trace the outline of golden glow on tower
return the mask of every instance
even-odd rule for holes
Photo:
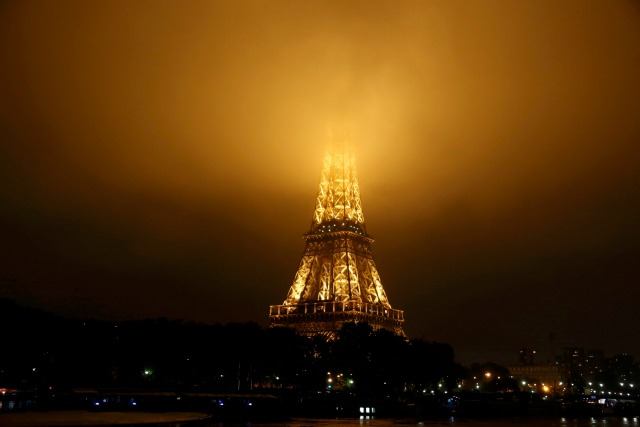
[[[363,225],[364,220],[355,164],[355,159],[349,145],[349,136],[347,132],[333,132],[331,143],[324,159],[316,206],[313,216],[313,229],[326,222],[348,220]]]
[[[370,248],[373,239],[369,238],[366,232],[354,157],[349,144],[349,132],[332,132],[330,144],[324,159],[318,195],[310,233],[304,236],[307,241],[304,254],[284,304],[289,305],[321,301],[352,302],[379,304],[387,308],[391,308],[381,282]]]
[[[300,333],[308,335],[322,335],[333,338],[344,322],[359,321],[367,322],[375,329],[384,328],[404,337],[402,326],[405,318],[402,311],[391,308],[375,264],[371,250],[372,240],[366,232],[354,157],[349,144],[350,135],[346,132],[333,132],[323,164],[318,194],[310,231],[304,235],[305,247],[300,264],[283,305],[270,306],[270,326],[284,326],[293,327]]]

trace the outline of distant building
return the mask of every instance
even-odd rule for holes
[[[566,347],[556,359],[555,364],[536,364],[534,359],[535,351],[528,349],[521,349],[518,354],[519,365],[508,366],[511,378],[517,381],[522,390],[527,390],[547,392],[585,394],[605,396],[637,396],[640,385],[640,366],[630,354],[618,354],[610,358],[605,358],[603,349],[587,349],[580,347]]]
[[[511,377],[516,380],[521,390],[540,390],[544,392],[561,392],[564,387],[564,379],[561,371],[557,365],[540,365],[530,364],[526,365],[507,366]]]
[[[556,362],[560,368],[565,374],[566,378],[571,382],[578,383],[585,383],[598,381],[598,379],[605,368],[605,362],[604,351],[600,349],[586,349],[578,347],[568,347],[563,349],[562,355],[558,357]]]
[[[638,376],[639,370],[638,365],[634,360],[634,356],[624,353],[623,354],[619,354],[607,360],[607,370],[621,385],[623,388],[625,383],[631,384],[635,383],[640,379]]]

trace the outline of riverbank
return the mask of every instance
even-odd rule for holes
[[[56,426],[60,427],[89,426],[124,425],[136,425],[140,424],[165,425],[202,420],[209,416],[204,412],[167,412],[163,413],[155,412],[98,412],[78,410],[69,410],[67,411],[32,411],[5,413],[0,413],[0,425],[4,427],[33,427]]]

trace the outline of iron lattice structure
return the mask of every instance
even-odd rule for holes
[[[304,235],[305,248],[292,285],[283,304],[270,306],[270,326],[285,326],[294,328],[300,333],[306,335],[322,335],[333,338],[344,322],[357,321],[366,321],[375,329],[387,329],[404,336],[402,327],[404,320],[403,311],[392,309],[381,282],[371,251],[373,240],[366,232],[354,157],[348,146],[348,136],[344,134],[334,134],[324,159],[317,200],[310,231]]]

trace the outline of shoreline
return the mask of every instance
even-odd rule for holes
[[[83,410],[53,410],[51,411],[33,411],[0,413],[0,424],[4,427],[39,427],[50,426],[63,427],[86,426],[129,425],[150,425],[201,421],[211,416],[203,412],[98,412]]]

